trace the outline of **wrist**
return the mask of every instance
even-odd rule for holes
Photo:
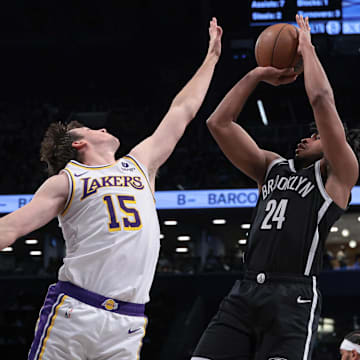
[[[309,41],[307,42],[306,42],[302,44],[301,45],[301,51],[303,55],[303,52],[311,52],[315,51],[315,48],[313,44]]]
[[[255,68],[249,72],[249,76],[250,76],[256,80],[258,82],[262,81],[264,79],[264,75],[266,68],[262,67],[257,67]]]

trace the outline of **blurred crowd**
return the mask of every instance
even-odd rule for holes
[[[118,156],[125,155],[133,146],[151,133],[159,121],[151,112],[145,110],[141,111],[129,108],[117,107],[116,103],[98,104],[54,105],[32,102],[26,103],[22,105],[4,102],[0,106],[0,132],[1,162],[6,172],[0,178],[1,194],[19,194],[33,193],[46,177],[46,164],[40,162],[40,144],[46,129],[51,122],[58,121],[66,122],[76,119],[88,126],[95,128],[106,127],[108,131],[119,137],[121,144]],[[224,188],[247,187],[255,185],[240,172],[235,169],[221,153],[215,144],[210,138],[203,122],[192,125],[166,164],[160,169],[157,181],[157,190]]]
[[[211,236],[206,238],[193,239],[185,244],[186,252],[180,253],[176,251],[176,242],[169,239],[163,240],[168,243],[162,245],[156,270],[158,274],[173,275],[191,275],[225,273],[241,273],[245,270],[243,260],[246,246],[224,241],[217,237],[216,247]],[[41,256],[30,256],[28,247],[21,239],[14,244],[14,252],[0,252],[0,276],[22,277],[31,276],[42,278],[56,278],[58,270],[62,264],[65,253],[64,241],[59,233],[55,236],[45,232],[40,232],[34,236],[41,240],[35,249],[43,251]],[[360,253],[353,251],[349,252],[343,244],[326,250],[323,259],[323,271],[360,271]]]

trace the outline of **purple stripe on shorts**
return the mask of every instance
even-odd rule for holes
[[[60,303],[63,296],[59,296],[59,293],[56,289],[56,285],[51,285],[48,290],[44,303],[43,307],[41,308],[35,336],[28,355],[28,360],[33,360],[38,359],[39,354],[45,338],[47,330],[51,323],[51,319],[55,312],[56,306]]]
[[[108,311],[131,316],[144,316],[145,305],[121,301],[113,298],[108,298],[93,292],[87,290],[77,286],[69,282],[58,281],[56,285],[56,291],[59,293],[63,293],[82,302],[95,307]]]

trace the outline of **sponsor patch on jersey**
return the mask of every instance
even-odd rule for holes
[[[102,306],[107,310],[112,311],[112,310],[116,310],[118,308],[118,304],[112,299],[108,299],[104,301],[101,305]]]
[[[135,166],[129,164],[129,163],[122,161],[121,164],[121,169],[125,171],[134,171],[136,170]]]

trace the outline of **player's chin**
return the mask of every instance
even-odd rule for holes
[[[295,151],[295,159],[296,159],[300,160],[305,161],[309,160],[309,155],[305,150],[300,148]]]
[[[300,153],[302,153],[302,149],[296,149],[295,152],[295,158],[299,159],[302,158],[302,154]]]

